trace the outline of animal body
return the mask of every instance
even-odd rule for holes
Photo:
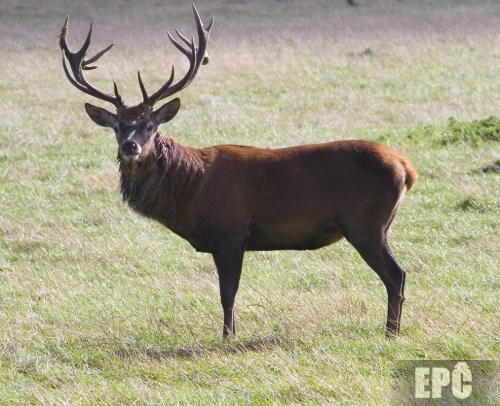
[[[387,239],[389,228],[405,192],[411,188],[417,177],[416,172],[405,158],[384,145],[363,141],[342,141],[277,149],[269,149],[232,145],[222,145],[197,149],[182,146],[158,131],[159,125],[173,119],[181,106],[177,97],[154,111],[155,103],[180,91],[194,79],[204,59],[212,22],[205,28],[197,11],[193,6],[198,35],[198,44],[177,32],[179,40],[169,35],[172,42],[189,60],[190,66],[184,77],[174,84],[174,69],[165,84],[152,95],[148,95],[139,72],[138,77],[144,101],[133,107],[125,106],[115,83],[113,95],[102,92],[85,80],[83,72],[112,46],[88,59],[84,59],[90,43],[92,25],[82,49],[75,53],[69,51],[66,42],[68,19],[63,28],[60,38],[65,73],[71,83],[83,92],[114,104],[116,113],[88,104],[84,105],[88,114],[98,125],[113,128],[118,142],[118,157],[123,199],[136,211],[161,223],[190,243],[196,250],[212,254],[218,272],[222,307],[224,315],[223,336],[235,335],[234,304],[241,274],[244,252],[250,250],[311,250],[326,246],[344,237],[350,242],[384,283],[388,297],[386,333],[390,336],[399,334],[406,273],[395,260],[389,248]]]

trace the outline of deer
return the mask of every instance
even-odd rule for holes
[[[193,11],[198,39],[189,39],[177,30],[177,39],[167,32],[170,42],[188,59],[189,67],[184,76],[174,83],[174,65],[166,82],[153,94],[148,94],[139,70],[137,75],[143,101],[130,107],[123,102],[115,81],[113,94],[98,90],[83,76],[83,71],[95,69],[93,65],[113,44],[86,59],[92,32],[92,21],[84,45],[76,52],[71,52],[67,47],[68,16],[59,37],[64,72],[70,83],[84,93],[114,105],[115,112],[86,103],[85,108],[88,115],[97,125],[113,129],[118,143],[117,159],[122,197],[131,209],[162,224],[189,243],[196,251],[212,255],[218,275],[220,296],[223,313],[223,338],[235,337],[235,299],[238,289],[245,251],[288,250],[316,250],[345,238],[376,273],[384,285],[387,293],[386,337],[399,336],[406,274],[393,255],[388,244],[389,229],[404,196],[417,179],[417,173],[406,158],[382,144],[360,140],[344,140],[274,149],[235,145],[221,145],[199,148],[185,147],[158,131],[159,126],[172,120],[180,109],[180,100],[177,96],[154,110],[155,104],[178,93],[192,82],[202,65],[207,63],[206,50],[214,18],[205,26],[194,4]]]

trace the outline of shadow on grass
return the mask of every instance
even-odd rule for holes
[[[308,351],[317,347],[318,340],[322,340],[326,338],[339,338],[333,342],[347,344],[348,342],[357,341],[362,337],[375,339],[378,337],[386,341],[385,329],[376,327],[371,323],[363,324],[352,320],[346,322],[326,323],[316,329],[305,332],[300,327],[290,330],[261,332],[245,337],[226,340],[221,338],[202,338],[197,343],[185,345],[178,345],[159,342],[152,347],[142,346],[137,343],[129,345],[122,343],[114,353],[121,358],[159,360],[170,358],[195,359],[217,356],[225,356],[235,354],[243,354],[247,352],[264,352],[276,350],[293,351],[298,349]],[[335,348],[337,344],[332,344]]]
[[[240,340],[236,338],[235,339],[215,341],[208,341],[203,344],[188,346],[173,346],[160,349],[157,348],[123,347],[116,351],[116,355],[125,358],[142,358],[154,360],[161,360],[167,358],[185,358],[183,359],[209,357],[213,355],[226,355],[242,353],[250,351],[255,352],[263,352],[279,348],[288,348],[294,346],[294,342],[286,340],[276,335],[268,335],[270,336],[254,337]]]

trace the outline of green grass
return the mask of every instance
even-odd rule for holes
[[[102,6],[56,1],[41,7],[26,7],[10,1],[0,4],[0,58],[0,115],[0,404],[91,404],[191,404],[388,403],[398,359],[499,359],[500,349],[498,332],[500,180],[497,172],[481,170],[499,162],[500,100],[498,5],[495,1],[421,1],[418,7],[406,2],[382,0],[352,8],[341,2],[212,1],[198,5],[203,16],[217,15],[209,49],[211,61],[182,95],[181,113],[163,130],[186,146],[232,143],[272,147],[353,138],[381,141],[408,156],[421,176],[403,203],[389,238],[395,255],[408,272],[402,336],[392,341],[384,338],[386,294],[380,281],[345,240],[318,251],[247,253],[237,303],[237,340],[225,343],[221,338],[222,319],[215,268],[209,255],[196,253],[188,244],[158,224],[135,215],[120,201],[114,135],[96,127],[85,114],[82,103],[92,100],[70,86],[62,71],[55,38],[66,14],[72,15],[70,47],[81,43],[88,17],[95,17],[95,50],[113,41],[117,45],[90,76],[101,88],[110,89],[113,77],[129,102],[140,97],[134,73],[141,68],[149,90],[161,84],[170,62],[183,63],[165,43],[165,30],[179,26],[186,33],[192,30],[189,6],[181,2],[150,2],[145,6],[117,0]]]
[[[444,145],[462,142],[469,143],[476,146],[481,143],[487,141],[500,142],[500,118],[493,116],[486,119],[480,120],[475,120],[471,122],[460,122],[453,118],[449,119],[448,125],[441,140]]]

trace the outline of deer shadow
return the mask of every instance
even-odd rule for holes
[[[286,342],[283,338],[272,335],[267,336],[246,338],[241,340],[236,338],[228,340],[214,341],[208,341],[204,344],[188,346],[168,346],[164,348],[148,348],[135,346],[128,348],[122,348],[116,351],[117,355],[124,358],[140,358],[160,361],[167,358],[188,359],[194,359],[208,357],[214,355],[226,355],[250,352],[263,352],[277,348],[290,347],[294,347],[293,342]]]

